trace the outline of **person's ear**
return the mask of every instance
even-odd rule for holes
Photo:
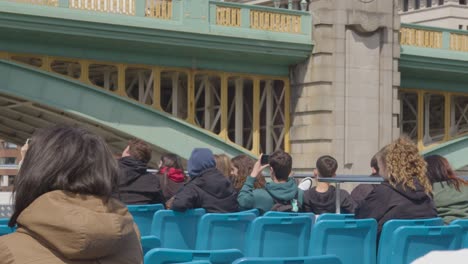
[[[129,150],[129,146],[127,146],[124,150],[122,154],[122,157],[126,157],[130,156]]]

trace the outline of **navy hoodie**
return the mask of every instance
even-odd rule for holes
[[[175,196],[171,209],[178,211],[184,211],[188,209],[203,208],[208,212],[218,212],[222,213],[238,211],[237,196],[235,191],[231,183],[220,171],[216,169],[216,163],[214,159],[213,154],[210,149],[194,149],[188,162],[188,173],[191,179]]]

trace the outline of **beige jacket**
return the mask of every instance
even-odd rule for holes
[[[106,203],[101,199],[95,196],[70,194],[62,191],[54,191],[45,194],[38,198],[18,216],[18,229],[15,233],[0,237],[0,264],[118,264],[142,264],[142,253],[138,231],[131,216],[124,205],[113,199]]]

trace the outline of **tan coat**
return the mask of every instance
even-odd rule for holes
[[[100,264],[142,264],[142,252],[137,229],[134,225],[132,217],[125,206],[116,200],[112,199],[107,203],[98,197],[87,195],[77,195],[66,193],[62,191],[54,191],[45,194],[38,198],[18,216],[18,229],[15,233],[0,237],[0,264]]]

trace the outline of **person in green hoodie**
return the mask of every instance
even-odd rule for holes
[[[461,218],[468,218],[468,182],[456,176],[449,163],[444,157],[437,155],[432,155],[425,158],[427,165],[427,175],[433,187],[433,197],[438,215],[443,218],[445,224],[449,224],[453,220]]]
[[[298,211],[301,206],[303,198],[303,191],[298,188],[294,179],[290,177],[292,166],[292,159],[290,155],[282,150],[279,150],[272,153],[269,157],[269,163],[265,165],[261,165],[261,155],[255,164],[250,175],[246,180],[238,196],[238,201],[240,210],[259,209],[262,214],[267,211],[274,210],[273,207],[280,203],[286,204],[291,203],[292,211]],[[261,173],[266,167],[269,167],[272,182],[267,183],[265,188],[258,189],[254,189],[254,184]]]

